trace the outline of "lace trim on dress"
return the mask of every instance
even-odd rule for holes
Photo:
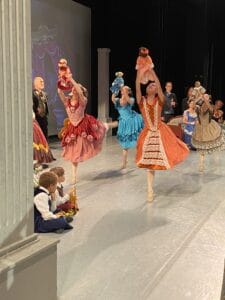
[[[224,132],[222,129],[220,136],[215,140],[207,142],[198,141],[196,140],[192,137],[192,141],[191,142],[193,146],[197,149],[197,151],[203,154],[210,154],[216,151],[220,151],[225,150],[225,139]]]
[[[142,157],[139,163],[145,165],[156,165],[163,166],[167,169],[171,168],[170,167],[165,152],[161,139],[160,133],[159,130],[155,131],[151,131],[149,130],[147,134],[144,142],[143,147]]]

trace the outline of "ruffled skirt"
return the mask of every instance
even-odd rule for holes
[[[181,162],[186,158],[189,153],[189,149],[181,140],[177,138],[169,127],[165,124],[161,123],[156,131],[152,131],[145,127],[140,134],[138,139],[137,146],[136,162],[138,167],[143,168],[154,170],[164,170],[169,169]]]
[[[203,154],[210,154],[216,151],[220,151],[225,149],[225,142],[224,131],[221,127],[216,121],[212,120],[207,124],[202,125],[197,123],[191,140],[192,144],[197,150],[198,151]]]
[[[128,149],[136,146],[136,143],[139,135],[141,131],[144,126],[143,124],[143,120],[141,115],[134,111],[133,110],[131,116],[124,118],[120,117],[119,120],[118,128],[117,133],[117,138],[119,142],[119,143],[123,149]]]
[[[81,162],[89,159],[95,156],[101,151],[103,139],[105,135],[106,129],[102,122],[98,121],[92,115],[85,114],[84,118],[81,121],[77,126],[74,126],[69,120],[66,125],[61,131],[62,143],[63,150],[62,155],[63,158],[72,162],[75,163]]]

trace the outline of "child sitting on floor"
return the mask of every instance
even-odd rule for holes
[[[67,215],[71,216],[77,214],[75,213],[79,210],[76,200],[75,203],[72,203],[71,198],[73,197],[74,189],[74,187],[70,192],[66,194],[64,194],[64,189],[62,184],[65,180],[65,170],[61,167],[53,167],[55,168],[51,168],[50,171],[56,174],[58,178],[57,188],[55,194],[55,205],[56,203],[55,209],[65,212],[65,215]]]
[[[45,172],[40,175],[39,181],[39,185],[34,191],[34,232],[44,233],[51,232],[61,233],[65,230],[74,228],[69,224],[68,224],[71,220],[71,218],[64,217],[61,213],[56,213],[52,212],[52,205],[54,201],[55,191],[56,191],[58,178],[57,175],[52,172]]]

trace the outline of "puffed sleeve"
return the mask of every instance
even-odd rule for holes
[[[133,106],[135,102],[135,99],[132,97],[130,97],[130,105]]]

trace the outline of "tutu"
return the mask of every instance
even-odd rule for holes
[[[203,154],[208,154],[212,153],[216,151],[225,150],[225,143],[224,132],[221,127],[215,120],[211,120],[210,112],[209,111],[206,113],[202,113],[198,115],[199,121],[196,125],[195,128],[192,138],[192,144],[197,150],[198,151]]]
[[[61,131],[62,143],[63,150],[62,157],[67,160],[69,160],[74,163],[84,161],[96,155],[101,151],[103,138],[104,138],[106,129],[102,122],[98,121],[92,115],[85,114],[81,121],[75,126],[69,121],[66,125]]]
[[[133,110],[132,109],[132,105],[128,104],[124,106],[121,106],[119,102],[119,101],[118,97],[115,101],[115,107],[118,111],[120,115],[118,119],[119,121],[117,133],[117,138],[119,142],[119,143],[123,149],[128,149],[136,146],[137,138],[143,127],[143,121],[142,116]]]
[[[72,97],[62,97],[63,103],[65,107],[68,117],[64,123],[64,128],[60,131],[59,135],[62,139],[61,143],[63,148],[62,155],[63,158],[72,162],[73,163],[77,163],[82,162],[91,158],[98,154],[102,148],[102,144],[104,136],[105,136],[106,128],[103,123],[98,120],[92,116],[84,113],[87,105],[86,89],[80,85],[74,84]],[[78,91],[79,96],[74,96],[74,91]]]

